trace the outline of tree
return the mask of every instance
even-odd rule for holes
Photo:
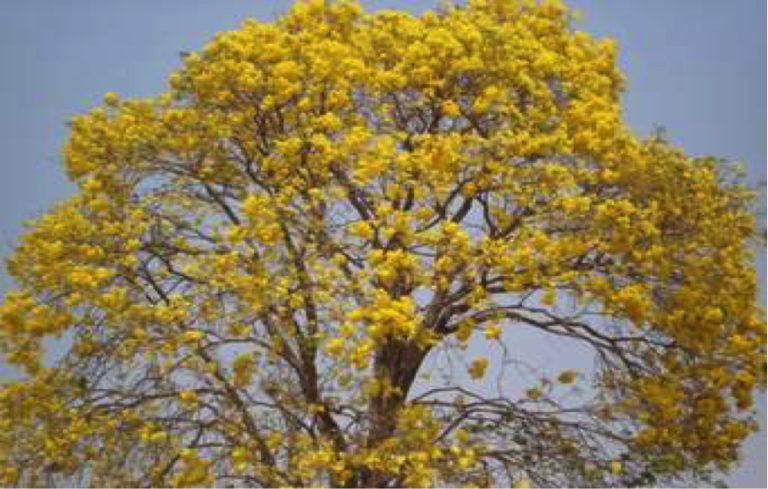
[[[247,21],[240,30],[219,34],[202,52],[186,55],[166,94],[151,99],[125,100],[107,93],[103,106],[73,119],[63,161],[79,193],[32,224],[7,266],[19,285],[0,308],[0,334],[4,355],[26,375],[0,389],[0,477],[5,485],[293,485],[375,486],[478,485],[632,486],[704,477],[735,462],[741,442],[754,428],[752,392],[765,383],[765,322],[755,300],[753,195],[725,161],[687,156],[658,136],[642,140],[623,125],[619,101],[623,80],[615,65],[615,45],[573,30],[571,13],[555,1],[470,0],[468,7],[447,6],[418,18],[390,10],[368,15],[352,2],[303,1],[274,23]],[[515,370],[516,338],[526,329],[567,340],[595,357],[594,369],[559,371],[531,382]],[[69,351],[54,362],[45,356],[43,340],[58,336]]]

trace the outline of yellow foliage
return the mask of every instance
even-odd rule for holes
[[[660,482],[688,472],[700,473],[732,463],[751,430],[754,391],[765,384],[765,319],[755,302],[753,193],[734,180],[729,165],[711,157],[691,158],[659,137],[640,138],[623,123],[620,96],[625,81],[616,67],[616,45],[572,29],[573,14],[557,0],[477,0],[417,16],[397,11],[366,12],[352,1],[303,0],[275,22],[247,21],[237,30],[221,33],[170,76],[168,93],[138,101],[107,93],[102,106],[74,118],[62,158],[78,194],[31,223],[7,266],[19,285],[0,304],[0,352],[25,375],[0,387],[0,485],[197,486],[236,484],[269,486],[422,486],[563,485],[608,485],[654,472]],[[564,407],[552,380],[530,386],[518,373],[516,333],[527,328],[598,350],[604,361],[582,408]],[[475,329],[494,342],[478,344],[495,351],[469,362]],[[631,455],[632,464],[595,454],[599,443]],[[57,336],[71,352],[51,362],[44,349]],[[566,369],[555,378],[568,385],[586,374]],[[467,364],[471,382],[453,367]],[[483,378],[493,362],[496,383]],[[568,410],[567,420],[550,413]]]

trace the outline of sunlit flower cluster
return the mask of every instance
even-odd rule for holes
[[[354,2],[307,0],[271,24],[249,20],[238,30],[221,33],[199,52],[187,55],[163,96],[131,101],[109,92],[101,106],[74,118],[63,153],[67,174],[78,186],[78,194],[32,223],[7,265],[19,286],[0,304],[0,349],[27,377],[0,388],[0,484],[12,485],[197,486],[205,485],[332,486],[649,485],[682,473],[699,473],[734,462],[743,439],[753,430],[753,392],[765,382],[765,321],[755,302],[753,194],[734,179],[731,167],[712,157],[690,158],[660,137],[640,139],[623,123],[619,97],[625,81],[616,67],[617,46],[576,30],[573,15],[555,0],[475,0],[416,16],[396,11],[365,12]],[[597,355],[596,374],[568,369],[534,381],[505,373],[498,351],[515,355],[515,334],[524,328],[569,339]],[[580,405],[564,405],[560,393],[581,385],[595,395]],[[66,346],[69,353],[51,363],[43,348],[52,336]],[[486,395],[491,380],[521,394]]]

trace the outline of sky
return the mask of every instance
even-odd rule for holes
[[[42,215],[51,205],[71,195],[75,188],[66,179],[60,165],[60,148],[68,133],[65,121],[99,103],[104,93],[111,91],[126,97],[154,96],[166,90],[167,75],[179,65],[179,53],[201,48],[217,31],[235,29],[247,16],[268,21],[288,9],[290,1],[186,0],[81,0],[74,2],[35,0],[3,0],[0,4],[0,248],[0,258],[6,258],[17,241],[24,220]],[[766,181],[766,0],[572,0],[565,2],[581,10],[585,20],[577,27],[601,37],[610,36],[619,41],[620,64],[629,81],[624,100],[626,121],[642,135],[657,127],[665,128],[669,140],[693,155],[710,154],[745,163],[752,183]],[[744,462],[728,479],[732,486],[766,487],[766,428],[745,445]],[[405,9],[416,12],[435,7],[436,1],[373,0],[361,2],[369,9]],[[759,254],[760,300],[765,304],[765,250]],[[4,271],[0,275],[0,293],[4,293],[12,284]],[[760,397],[763,428],[765,425],[765,396]],[[8,373],[0,364],[0,380]]]

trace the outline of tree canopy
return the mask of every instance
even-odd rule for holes
[[[691,157],[659,136],[640,138],[624,124],[619,102],[625,81],[616,67],[616,44],[575,30],[572,13],[557,1],[475,0],[416,16],[396,11],[363,12],[355,2],[302,1],[272,23],[247,20],[239,30],[221,33],[200,52],[187,54],[162,96],[131,101],[107,93],[103,105],[73,119],[62,159],[79,192],[31,224],[7,266],[18,285],[0,307],[0,344],[6,359],[24,371],[24,377],[0,387],[0,481],[6,485],[191,486],[410,486],[451,485],[630,486],[700,477],[729,467],[754,425],[753,391],[765,383],[765,319],[756,302],[754,195],[729,164],[713,157]],[[527,330],[566,340],[594,357],[594,367],[525,378],[516,371],[517,336]],[[58,337],[68,351],[55,360],[45,355],[45,338]]]

